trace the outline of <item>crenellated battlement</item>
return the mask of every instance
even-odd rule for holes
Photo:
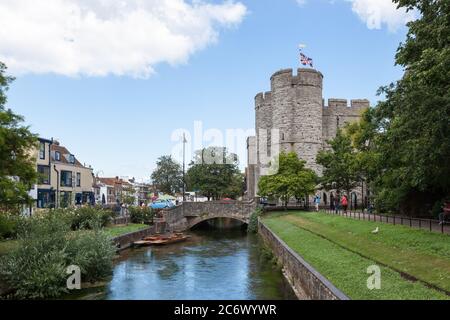
[[[266,91],[268,92],[262,92],[258,93],[255,97],[255,108],[259,108],[261,105],[265,104],[270,103],[272,96],[272,92],[270,91]]]
[[[370,101],[366,99],[353,99],[355,100],[351,100],[351,107],[354,108],[370,108]]]
[[[343,99],[331,98],[329,99],[328,100],[328,107],[348,107],[348,101],[347,99]]]
[[[271,85],[272,91],[276,91],[277,89],[297,87],[300,86],[308,86],[322,88],[323,82],[323,75],[318,71],[313,69],[299,68],[295,76],[293,69],[283,69],[274,73],[271,77]]]
[[[365,99],[356,99],[350,100],[350,106],[347,99],[341,99],[332,98],[328,99],[328,106],[324,106],[330,108],[337,107],[358,108],[360,109],[365,108],[369,108],[370,104],[369,100]]]

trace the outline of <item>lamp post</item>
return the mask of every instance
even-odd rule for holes
[[[185,176],[185,148],[187,141],[185,137],[185,133],[183,133],[183,189],[182,187],[183,195],[183,204],[186,200],[186,192],[185,187],[186,189]]]

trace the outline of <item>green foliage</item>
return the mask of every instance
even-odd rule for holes
[[[85,207],[70,209],[59,209],[55,210],[45,211],[41,214],[59,214],[62,219],[66,219],[70,226],[73,231],[84,229],[97,229],[102,228],[108,225],[111,221],[111,219],[115,214],[110,210],[99,207],[90,207]]]
[[[262,209],[259,208],[255,210],[251,215],[248,227],[248,232],[250,233],[254,233],[254,234],[258,233],[258,220],[261,216],[263,212]]]
[[[0,212],[0,240],[4,239],[8,239],[15,238],[17,235],[18,230],[20,224],[23,219],[20,216],[11,214],[1,214]]]
[[[404,67],[406,71],[402,79],[380,89],[379,93],[387,98],[378,104],[370,113],[368,118],[370,126],[362,131],[372,138],[373,149],[380,157],[373,185],[378,203],[391,210],[399,210],[404,214],[422,215],[430,213],[434,204],[450,193],[450,141],[450,75],[449,71],[450,59],[450,1],[394,0],[401,7],[418,10],[419,18],[408,24],[409,31],[405,42],[401,44],[397,52],[396,63]]]
[[[112,215],[113,217],[113,212],[109,210],[102,209],[91,207],[82,207],[71,212],[73,217],[71,225],[72,230],[89,229],[95,229],[102,228],[108,225],[111,221]]]
[[[154,183],[158,188],[162,192],[168,194],[174,194],[178,192],[182,189],[183,183],[183,174],[181,166],[173,160],[171,156],[163,156],[158,159],[157,164],[157,169],[153,172],[151,177]]]
[[[352,144],[351,138],[341,130],[339,130],[335,138],[327,142],[331,146],[331,150],[326,150],[319,152],[316,162],[324,167],[323,175],[320,180],[323,187],[327,190],[336,189],[339,193],[344,190],[349,195],[352,189],[356,188],[361,179],[357,154],[357,153]]]
[[[242,195],[244,190],[244,178],[239,169],[239,163],[237,155],[229,152],[226,148],[220,147],[210,147],[196,152],[194,160],[190,165],[187,175],[187,183],[190,190],[198,191],[209,199],[215,200],[226,197],[235,199]]]
[[[30,132],[28,127],[22,125],[23,117],[15,114],[9,109],[5,107],[7,100],[6,93],[13,78],[5,75],[6,70],[6,66],[0,62],[0,211],[19,211],[21,205],[33,202],[28,193],[37,178],[36,168],[30,150],[36,147],[37,141],[37,137]]]
[[[149,224],[147,225],[153,224],[154,212],[150,207],[130,207],[129,210],[130,215],[132,223],[139,224]]]
[[[259,192],[260,196],[265,197],[280,199],[286,204],[287,204],[290,198],[294,197],[297,199],[301,199],[310,194],[314,193],[317,181],[317,177],[314,171],[305,167],[306,162],[299,159],[297,154],[294,152],[286,153],[282,152],[278,158],[279,168],[277,174],[260,177],[259,186]]]
[[[112,259],[115,249],[109,238],[100,231],[87,231],[72,233],[70,227],[70,221],[58,212],[50,212],[45,214],[37,215],[25,221],[19,231],[19,243],[18,248],[0,259],[0,278],[15,290],[15,297],[21,299],[35,299],[56,298],[67,292],[66,287],[67,276],[66,271],[67,267],[71,265],[78,265],[82,271],[82,281],[92,281],[99,280],[108,275],[112,270]]]
[[[82,282],[93,282],[107,277],[111,274],[113,266],[112,261],[116,253],[116,249],[112,246],[108,234],[99,230],[92,231],[84,231],[75,233],[70,239],[66,251],[72,265],[76,265],[81,268],[82,278]]]

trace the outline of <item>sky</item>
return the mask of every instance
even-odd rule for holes
[[[8,107],[25,117],[25,123],[41,137],[57,139],[73,153],[80,162],[93,166],[95,173],[101,176],[127,176],[148,180],[159,156],[172,154],[181,162],[180,129],[184,129],[188,140],[186,159],[190,159],[192,152],[202,146],[226,144],[241,157],[241,169],[245,167],[245,136],[255,129],[254,98],[258,92],[270,90],[270,76],[279,69],[299,67],[299,44],[306,45],[304,52],[314,60],[314,67],[324,74],[324,98],[369,99],[373,105],[381,98],[376,96],[377,88],[400,78],[403,70],[395,64],[395,52],[407,33],[406,22],[414,18],[414,13],[397,10],[390,0],[202,0],[49,0],[45,1],[23,0],[1,0],[0,5],[0,60],[9,66],[8,73],[16,77],[8,93]],[[226,139],[227,133],[238,132],[242,138]]]

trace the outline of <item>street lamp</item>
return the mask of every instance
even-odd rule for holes
[[[185,148],[187,141],[185,135],[185,133],[183,133],[183,189],[182,187],[183,195],[183,203],[186,202],[186,191],[185,174]]]

